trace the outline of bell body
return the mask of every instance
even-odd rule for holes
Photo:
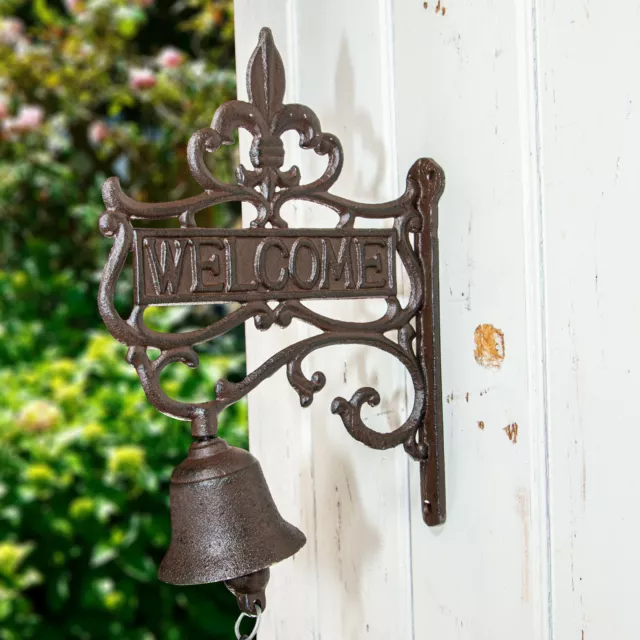
[[[159,579],[165,582],[178,585],[192,585],[231,580],[260,571],[295,554],[306,542],[305,536],[295,527],[284,520],[278,512],[257,459],[245,450],[230,446],[220,438],[193,443],[186,459],[173,471],[170,490],[172,537],[171,545],[160,566]]]

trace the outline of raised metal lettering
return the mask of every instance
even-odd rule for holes
[[[201,254],[201,248],[209,246],[224,251],[224,246],[221,240],[217,238],[210,238],[212,239],[198,240],[192,243],[192,283],[190,288],[191,292],[200,293],[208,291],[224,291],[224,282],[204,284],[204,272],[210,272],[213,277],[219,277],[221,274],[220,255],[214,252],[211,257],[203,262]]]
[[[317,250],[314,244],[308,238],[297,238],[293,244],[290,256],[289,265],[289,270],[291,277],[300,288],[305,290],[309,290],[313,288],[317,281],[320,273],[320,258]],[[307,279],[300,277],[299,273],[300,249],[307,249],[310,259],[310,273]]]
[[[146,238],[144,242],[151,278],[157,295],[176,293],[181,275],[186,246],[191,243],[191,239],[183,240],[173,239],[173,241],[165,240],[160,240],[160,258],[157,254],[157,240]],[[170,249],[173,243],[174,250]]]
[[[330,289],[330,277],[335,281],[339,281],[344,276],[345,288],[349,289],[353,287],[353,281],[351,255],[351,238],[345,236],[341,241],[337,259],[332,245],[330,240],[322,238],[322,263],[321,270],[320,289]]]
[[[355,242],[357,247],[358,263],[358,274],[357,287],[360,289],[381,288],[386,286],[387,282],[387,278],[383,278],[376,280],[367,282],[367,269],[375,269],[375,273],[383,273],[381,254],[378,252],[374,255],[370,257],[366,257],[366,248],[370,246],[381,247],[385,249],[387,248],[386,242],[382,239],[375,239],[360,241],[356,238]]]
[[[269,249],[273,247],[280,250],[281,257],[285,259],[289,258],[289,252],[286,246],[282,240],[278,238],[265,238],[258,246],[255,257],[254,266],[255,275],[259,282],[268,289],[277,291],[283,289],[287,282],[289,274],[285,267],[280,268],[279,276],[277,280],[270,280],[267,274],[266,263]]]
[[[227,281],[226,286],[226,290],[230,292],[246,292],[255,291],[258,287],[258,281],[252,280],[248,283],[240,283],[236,281],[238,268],[236,248],[236,237],[231,237],[224,239],[226,259],[226,275]]]

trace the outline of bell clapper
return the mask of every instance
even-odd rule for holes
[[[253,617],[243,611],[240,615],[235,625],[235,633],[237,640],[253,640],[257,635],[260,626],[262,614],[262,610],[258,604],[255,605],[256,613],[256,622],[252,632],[248,635],[241,634],[240,630],[240,626],[242,621],[245,617]]]
[[[266,568],[246,575],[225,581],[225,585],[236,598],[239,608],[243,614],[254,617],[258,615],[258,611],[263,612],[266,608],[266,597],[265,592],[270,576],[270,569]]]

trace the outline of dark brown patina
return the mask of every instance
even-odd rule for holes
[[[226,230],[199,229],[160,230],[144,229],[134,231],[134,288],[136,305],[197,304],[217,302],[249,302],[253,300],[296,300],[317,298],[368,297],[396,296],[395,251],[395,235],[393,230],[369,230],[362,232],[351,229],[327,230],[308,229],[304,230],[284,229]]]
[[[172,480],[172,544],[160,572],[161,579],[180,584],[225,580],[245,612],[255,615],[257,602],[263,608],[269,566],[295,553],[304,543],[304,536],[279,516],[255,457],[227,446],[216,437],[218,415],[283,366],[304,408],[325,384],[325,375],[318,371],[308,378],[302,371],[302,361],[315,350],[335,344],[358,344],[380,349],[398,358],[408,371],[414,387],[414,402],[409,416],[396,430],[383,434],[367,427],[359,414],[365,402],[375,407],[381,400],[377,391],[367,386],[356,390],[349,400],[338,396],[330,407],[353,437],[374,449],[386,449],[400,445],[421,465],[422,510],[425,523],[435,526],[445,521],[444,463],[440,374],[437,207],[444,185],[444,173],[432,159],[420,159],[410,168],[404,194],[380,205],[354,202],[328,192],[339,177],[344,158],[338,138],[322,130],[316,114],[303,104],[284,104],[285,79],[282,61],[268,29],[263,29],[247,70],[248,102],[230,101],[217,109],[211,127],[195,132],[187,146],[190,171],[203,190],[200,195],[172,202],[140,203],[124,195],[116,178],[108,179],[102,191],[107,210],[100,218],[100,232],[114,241],[99,289],[99,309],[112,336],[129,346],[128,361],[135,367],[149,401],[164,414],[191,422],[195,442],[187,460],[175,470]],[[295,317],[316,327],[322,332],[281,350],[239,382],[217,381],[215,399],[195,404],[169,398],[159,383],[165,366],[175,362],[199,366],[194,345],[214,339],[251,318],[263,332],[275,325],[287,327]],[[148,305],[197,304],[231,301],[242,303],[221,320],[205,328],[178,333],[159,333],[147,327],[142,316]],[[375,322],[338,321],[311,310],[301,301],[316,298],[383,298],[387,309]],[[250,154],[252,170],[239,165],[235,184],[220,181],[210,173],[203,156],[233,141],[235,131],[242,127],[253,136]],[[197,227],[196,212],[232,200],[250,204],[256,212],[249,229],[228,230]],[[306,200],[333,209],[338,218],[334,229],[290,229],[281,212],[284,203]],[[285,157],[281,135],[290,130],[298,132],[300,146],[328,159],[320,178],[305,184],[296,165],[284,171]],[[134,259],[134,307],[129,319],[122,319],[114,305],[115,286],[130,252]],[[412,290],[404,307],[396,295],[396,260],[401,260]],[[132,220],[159,220],[178,218],[181,229],[135,229]],[[389,230],[354,228],[356,219],[393,221]],[[156,359],[149,357],[150,348],[161,351]]]

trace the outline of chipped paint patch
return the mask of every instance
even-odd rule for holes
[[[505,344],[503,332],[495,327],[491,324],[481,324],[475,329],[474,336],[475,345],[474,356],[477,363],[487,369],[500,369],[505,358]]]
[[[516,444],[518,440],[518,432],[519,428],[518,424],[514,422],[514,423],[508,425],[503,429],[512,443]]]
[[[485,429],[485,425],[484,421],[477,421],[477,426],[480,430],[484,430]]]
[[[445,17],[447,9],[442,4],[441,0],[438,0],[438,1],[437,5],[435,9],[435,13],[437,14],[442,13],[440,14]],[[428,3],[426,1],[423,5],[425,9],[428,7]]]

